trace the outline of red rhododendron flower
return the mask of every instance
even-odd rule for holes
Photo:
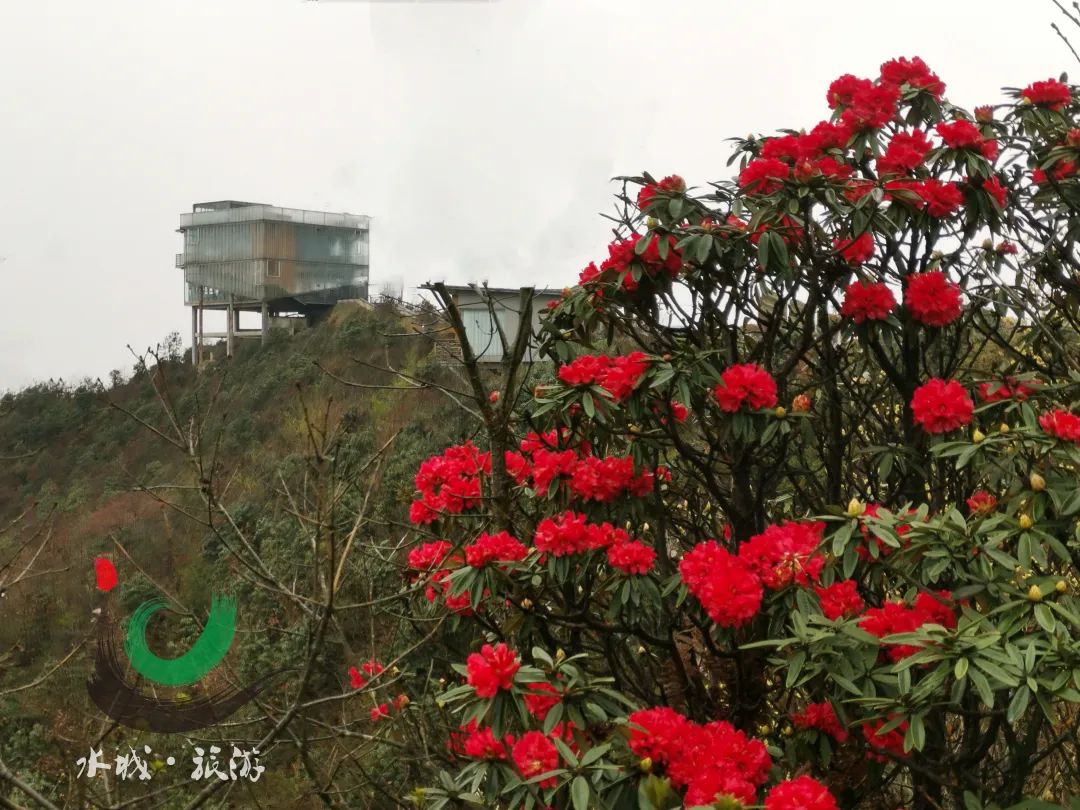
[[[616,401],[621,402],[627,400],[648,368],[648,360],[644,352],[636,351],[628,355],[613,358],[609,367],[600,381],[601,386],[607,390]]]
[[[444,540],[438,540],[422,544],[410,550],[408,557],[408,564],[411,569],[419,571],[431,571],[440,566],[448,556],[452,548],[450,543]]]
[[[897,106],[900,99],[900,90],[891,84],[859,85],[853,92],[850,105],[843,112],[840,119],[843,124],[855,132],[881,128],[887,124],[896,116]]]
[[[766,587],[776,590],[795,582],[805,586],[819,577],[825,563],[824,556],[817,552],[822,540],[824,523],[818,522],[805,523],[786,521],[782,524],[769,526],[763,533],[754,536],[740,546],[738,555],[759,578]]]
[[[429,523],[443,512],[457,514],[479,505],[481,493],[481,476],[491,474],[491,453],[481,452],[469,441],[462,445],[448,448],[442,455],[429,458],[422,463],[416,475],[415,485],[421,496],[410,511],[410,519],[416,523]]]
[[[107,557],[98,557],[94,560],[96,587],[103,592],[108,592],[117,586],[118,582],[118,575],[114,565]]]
[[[370,710],[370,718],[373,723],[383,718],[388,717],[390,713],[388,705],[385,702]]]
[[[922,164],[933,145],[924,132],[918,129],[913,129],[910,133],[898,132],[892,137],[883,154],[877,161],[877,171],[879,176],[894,175],[907,175]]]
[[[559,762],[558,750],[552,741],[540,731],[528,731],[512,747],[512,757],[524,779],[528,779],[558,768]],[[544,788],[550,787],[557,783],[557,776],[539,781],[539,787]]]
[[[835,799],[825,786],[813,778],[804,775],[778,784],[769,791],[764,804],[765,810],[839,810]]]
[[[791,718],[795,727],[803,729],[817,729],[831,736],[839,743],[845,742],[849,735],[847,730],[840,722],[831,703],[826,701],[818,703],[811,703],[801,712],[792,714]]]
[[[976,490],[966,501],[967,505],[972,515],[983,515],[988,514],[996,509],[998,502],[996,496],[984,490]]]
[[[828,586],[815,586],[814,590],[819,598],[822,612],[828,619],[833,620],[852,617],[861,613],[865,608],[865,604],[857,589],[857,583],[853,580],[842,580]]]
[[[1057,111],[1071,102],[1071,92],[1068,85],[1054,79],[1042,81],[1036,81],[1022,91],[1021,97],[1032,104]]]
[[[1035,388],[1018,381],[1011,376],[1004,380],[994,380],[982,383],[977,388],[979,397],[982,401],[990,403],[1011,400],[1024,401],[1035,392]]]
[[[381,674],[385,671],[383,666],[378,662],[373,659],[361,665],[362,671],[371,678]]]
[[[639,209],[643,211],[647,209],[658,193],[668,194],[685,192],[687,187],[684,179],[678,175],[671,175],[664,178],[657,183],[646,183],[638,193],[637,202]]]
[[[727,412],[737,412],[745,403],[751,409],[758,409],[775,407],[777,400],[776,384],[770,374],[759,366],[752,364],[738,364],[730,367],[721,374],[721,382],[714,387],[713,394],[721,409]]]
[[[479,653],[471,653],[466,661],[468,674],[467,681],[475,690],[479,698],[493,698],[500,689],[507,690],[511,688],[514,677],[521,665],[517,654],[504,643],[500,643],[494,647],[486,643]]]
[[[783,181],[789,178],[791,171],[787,163],[777,158],[761,158],[750,161],[740,173],[738,180],[739,186],[749,193],[760,194],[771,194],[783,188]]]
[[[946,381],[934,378],[915,391],[911,404],[914,421],[929,433],[945,433],[967,424],[972,420],[974,404],[961,384],[953,380]]]
[[[1080,444],[1080,417],[1070,412],[1060,409],[1056,409],[1042,414],[1039,418],[1039,423],[1045,433],[1060,439]]]
[[[864,233],[853,239],[835,239],[833,243],[834,248],[847,263],[853,266],[858,266],[869,260],[874,254],[874,241],[871,233]]]
[[[465,756],[479,760],[492,760],[501,761],[507,758],[506,745],[495,736],[491,728],[475,728],[475,721],[473,721],[474,727],[468,731],[468,736],[464,741],[462,747]]]
[[[1049,178],[1043,169],[1039,168],[1034,169],[1032,173],[1032,181],[1036,184],[1042,185],[1048,182],[1050,178],[1056,181],[1062,181],[1077,173],[1077,165],[1074,161],[1068,160],[1058,160],[1053,164]]]
[[[941,137],[945,145],[951,149],[972,149],[978,151],[989,160],[993,161],[998,156],[998,145],[996,140],[985,138],[978,126],[971,122],[963,119],[959,119],[952,122],[942,122],[937,125],[936,130]]]
[[[903,57],[891,60],[881,65],[880,72],[880,82],[898,86],[906,84],[910,87],[925,91],[937,99],[941,98],[945,90],[945,85],[937,75],[933,73],[922,59],[916,56],[909,59]]]
[[[895,728],[883,733],[879,733],[887,721],[891,723],[892,717],[885,720],[879,720],[868,723],[863,726],[863,734],[869,747],[868,758],[885,763],[892,758],[905,759],[909,755],[904,752],[904,739],[908,726],[908,721],[903,721]]]
[[[940,591],[935,594],[921,593],[916,597],[914,605],[910,607],[901,602],[886,602],[882,607],[868,610],[858,624],[862,629],[878,638],[896,634],[913,632],[927,624],[937,624],[949,629],[955,628],[957,622],[951,594],[946,591]],[[886,645],[886,652],[891,661],[897,662],[921,650],[919,646],[908,644],[890,644]]]
[[[870,80],[856,77],[850,74],[844,74],[830,84],[827,95],[827,101],[830,108],[834,109],[851,105],[857,92],[870,88],[873,84]]]
[[[655,561],[656,553],[652,547],[640,541],[633,541],[616,544],[608,547],[607,552],[608,560],[611,566],[628,575],[645,575],[650,571]]]
[[[763,588],[760,580],[743,560],[731,554],[716,541],[711,540],[699,544],[682,558],[679,567],[680,574],[689,591],[702,605],[713,621],[724,627],[733,627],[746,623],[758,613],[763,595]]]
[[[867,320],[885,320],[896,306],[896,300],[888,286],[884,283],[856,281],[850,284],[845,291],[845,295],[840,311],[843,316],[852,318],[857,323],[861,323]]]
[[[635,755],[641,758],[649,758],[660,764],[667,764],[681,752],[683,742],[692,724],[685,716],[668,707],[655,707],[631,713],[628,717],[630,733],[629,746]]]
[[[630,293],[638,290],[638,283],[630,272],[633,266],[639,267],[647,278],[654,278],[664,273],[673,278],[678,275],[683,266],[682,254],[675,246],[675,237],[665,236],[666,248],[665,256],[661,257],[661,236],[656,234],[648,235],[635,234],[629,238],[612,243],[608,247],[609,256],[598,267],[592,262],[583,270],[579,278],[579,284],[584,285],[607,280],[614,281],[621,277],[621,288]],[[645,249],[638,254],[637,245],[641,239],[648,239]]]
[[[689,415],[689,411],[687,407],[678,401],[672,401],[670,404],[672,415],[677,423],[681,423],[685,422]]]
[[[632,713],[629,717],[631,750],[639,757],[649,757],[665,766],[673,786],[687,788],[684,805],[688,807],[712,803],[719,796],[732,796],[745,803],[753,802],[757,787],[766,781],[772,763],[761,741],[751,739],[727,722],[717,721],[701,725],[694,723],[669,708],[659,707]]]
[[[550,710],[562,701],[562,693],[554,686],[546,682],[533,682],[526,685],[527,693],[522,697],[528,711],[537,721],[542,723]]]
[[[348,671],[351,688],[355,690],[363,688],[367,683],[367,681],[356,666],[351,666]]]
[[[942,327],[951,323],[959,317],[962,311],[961,291],[959,286],[948,279],[944,272],[935,270],[916,274],[908,277],[904,298],[904,304],[915,320],[927,326]]]
[[[938,180],[933,177],[914,185],[913,190],[921,197],[925,204],[927,212],[931,217],[942,218],[949,216],[960,208],[964,201],[963,193],[955,182]]]
[[[524,560],[528,553],[528,549],[518,540],[504,530],[495,535],[482,533],[473,544],[464,547],[466,564],[475,568],[482,567],[492,562],[507,562]]]
[[[880,639],[891,635],[916,631],[928,620],[925,614],[906,605],[902,602],[886,602],[882,607],[869,609],[858,623],[863,630]],[[886,649],[887,655],[894,663],[920,651],[922,647],[906,644],[887,644]]]
[[[1007,202],[1007,190],[998,177],[995,175],[982,183],[982,190],[988,194],[995,202],[998,208],[1003,210]]]

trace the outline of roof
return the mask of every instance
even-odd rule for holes
[[[370,217],[363,215],[314,211],[232,201],[209,202],[193,205],[193,212],[181,214],[180,230],[195,226],[267,220],[288,222],[308,225],[365,230],[370,228]]]
[[[486,287],[478,283],[462,285],[444,284],[443,286],[450,292],[473,292],[484,291],[495,296],[518,295],[523,287],[508,288],[496,287]],[[562,293],[561,289],[555,290],[547,288],[541,289],[532,288],[534,296],[560,296]],[[419,285],[421,289],[431,290],[435,287],[433,282],[427,282]]]

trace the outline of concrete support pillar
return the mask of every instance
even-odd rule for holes
[[[198,306],[193,304],[191,308],[192,321],[191,328],[191,360],[193,366],[197,366],[198,362],[199,341],[198,324]]]
[[[197,337],[198,354],[197,363],[201,361],[201,353],[203,338],[205,332],[204,327],[204,308],[201,304],[202,294],[200,290],[200,305],[197,309],[198,314]]]
[[[226,331],[226,355],[231,358],[234,353],[235,317],[236,313],[230,295],[230,300],[227,305],[226,314],[227,318]]]
[[[263,346],[267,342],[269,330],[269,316],[268,305],[266,301],[261,302],[261,342]]]

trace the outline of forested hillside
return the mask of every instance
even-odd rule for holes
[[[108,753],[127,744],[151,744],[158,769],[167,755],[176,755],[179,771],[150,783],[157,791],[170,784],[181,804],[191,798],[189,738],[137,735],[108,725],[86,696],[85,682],[92,671],[95,627],[101,607],[123,617],[148,596],[166,593],[180,616],[153,625],[166,654],[178,655],[198,632],[191,619],[205,615],[212,591],[237,591],[241,631],[228,664],[241,680],[287,664],[291,650],[305,644],[298,604],[252,582],[251,570],[293,594],[318,585],[311,560],[321,532],[310,527],[338,521],[353,531],[353,558],[365,561],[344,571],[343,592],[354,602],[398,590],[401,582],[393,549],[400,540],[419,460],[469,435],[459,409],[445,394],[408,379],[453,374],[432,364],[432,340],[412,332],[391,307],[371,311],[337,312],[322,325],[297,335],[275,334],[267,346],[242,342],[237,356],[195,372],[175,337],[137,361],[131,377],[116,371],[109,382],[45,383],[3,397],[0,409],[0,522],[7,528],[0,540],[0,583],[5,585],[0,634],[0,756],[6,766],[53,800],[102,790],[102,781],[77,780],[76,761],[94,744]],[[345,678],[350,664],[395,644],[359,609],[343,615],[316,679]],[[290,772],[300,766],[292,754],[275,761],[272,753],[258,791],[282,808],[304,802],[288,788]],[[94,560],[106,555],[119,571],[120,586],[107,596],[94,588]],[[94,800],[116,804],[149,787],[105,781],[105,795]],[[238,743],[249,735],[247,728],[213,729],[216,738]]]

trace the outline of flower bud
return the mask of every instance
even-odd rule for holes
[[[781,419],[785,418],[787,413],[786,409],[782,406],[777,406],[774,411],[775,418]]]
[[[797,413],[802,413],[809,412],[811,408],[811,398],[806,394],[801,394],[794,397],[792,401],[792,410]]]
[[[524,598],[521,602],[520,606],[524,610],[529,610],[532,608],[533,604],[532,600],[528,598]]]
[[[555,659],[554,659],[556,663],[561,663],[566,658],[566,654],[563,649],[559,648],[556,652]]]
[[[994,250],[994,244],[992,239],[986,238],[982,243],[982,247],[985,251],[989,252]]]
[[[1018,521],[1019,526],[1022,530],[1026,530],[1031,529],[1033,525],[1033,521],[1031,517],[1026,514],[1021,514]]]
[[[976,121],[980,123],[989,123],[993,121],[993,107],[990,105],[975,106],[974,113]]]
[[[1029,589],[1027,597],[1030,601],[1039,602],[1043,600],[1043,594],[1038,585],[1032,585]]]
[[[1006,423],[1002,423],[999,427],[999,432],[1004,434],[1009,433],[1010,429],[1009,425]]]
[[[794,728],[790,725],[785,725],[783,729],[782,728],[782,733],[784,737],[790,737],[794,735]]]
[[[1055,585],[1055,590],[1059,593],[1063,594],[1067,592],[1068,588],[1068,584],[1063,580],[1059,580]]]
[[[981,443],[985,440],[986,436],[980,429],[976,429],[972,436],[972,441],[977,444]]]
[[[497,390],[493,390],[489,395],[489,402],[494,403],[498,402],[501,393]]]
[[[1029,476],[1029,484],[1032,490],[1039,492],[1044,491],[1046,487],[1046,482],[1044,478],[1036,472],[1032,472]]]
[[[847,506],[846,515],[849,517],[854,518],[860,516],[865,510],[865,505],[860,502],[857,498],[852,498]]]
[[[641,771],[645,773],[651,773],[653,765],[653,760],[649,757],[645,757],[639,761],[638,766]]]
[[[644,646],[639,645],[637,649],[637,654],[640,655],[644,655],[646,652],[646,648],[645,650]]]
[[[647,217],[646,224],[647,228],[651,229],[655,229],[659,223],[655,217]]]

